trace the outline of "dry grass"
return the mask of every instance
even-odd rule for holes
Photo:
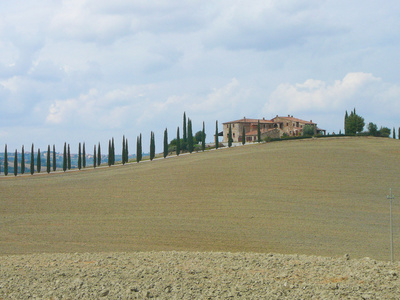
[[[385,198],[390,187],[399,195],[400,141],[389,139],[365,138],[342,138],[336,139],[302,140],[247,146],[169,158],[156,161],[102,169],[38,176],[0,178],[0,254],[13,254],[39,252],[88,252],[111,251],[188,250],[201,251],[241,251],[297,253],[336,256],[348,253],[354,257],[368,256],[387,260],[389,256],[389,203]],[[394,203],[394,223],[400,222],[398,205]],[[395,246],[395,251],[399,251],[400,240]],[[395,233],[399,232],[400,227],[395,224]]]

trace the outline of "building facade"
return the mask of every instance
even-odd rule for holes
[[[261,139],[268,137],[275,138],[279,138],[284,135],[291,136],[302,136],[304,126],[309,125],[313,127],[315,134],[326,134],[325,130],[318,128],[316,123],[299,119],[289,115],[286,117],[277,116],[271,120],[261,119],[249,119],[245,117],[239,120],[223,123],[223,144],[228,142],[229,127],[231,126],[233,142],[242,142],[243,134],[243,127],[245,130],[245,134],[246,142],[256,142],[258,133],[258,121],[260,124]]]

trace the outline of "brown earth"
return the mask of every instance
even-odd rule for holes
[[[33,176],[0,177],[0,255],[38,253],[163,251],[205,251],[279,253],[288,254],[294,253],[337,257],[347,253],[356,258],[369,257],[380,260],[389,260],[389,203],[386,196],[390,187],[395,194],[399,194],[400,140],[379,138],[331,138],[280,142],[224,149],[136,164],[101,169]],[[395,242],[398,237],[399,209],[395,199],[393,207]],[[395,243],[395,253],[399,253],[400,243]]]

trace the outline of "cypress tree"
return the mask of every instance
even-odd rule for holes
[[[142,139],[142,135],[140,132],[140,160],[142,160],[143,156],[143,150],[142,145],[143,147]]]
[[[242,144],[244,145],[246,142],[245,125],[244,127],[243,125],[242,136]]]
[[[136,160],[138,164],[140,161],[140,156],[139,154],[140,150],[140,146],[139,142],[140,144],[139,136],[137,136],[136,152]]]
[[[166,158],[168,154],[168,138],[167,127],[164,132],[164,147],[163,151],[164,149],[163,154],[164,158]]]
[[[50,145],[48,145],[47,155],[46,160],[47,158],[46,164],[47,169],[46,167],[47,174],[48,173],[50,173],[51,169],[51,158]]]
[[[128,139],[125,139],[125,162],[128,163],[129,161],[129,152],[128,143]]]
[[[55,144],[53,144],[53,171],[55,172],[57,167],[56,164],[57,164],[56,157]]]
[[[181,146],[182,146],[182,150],[186,150],[187,140],[187,135],[186,118],[186,114],[184,111],[183,120],[183,142]]]
[[[5,146],[4,161],[4,173],[6,177],[8,174],[8,160],[7,147],[7,143]]]
[[[396,139],[396,134],[394,126],[393,129],[393,139]]]
[[[34,173],[34,145],[32,142],[31,153],[30,169],[30,172],[32,176]]]
[[[122,163],[124,166],[125,162],[125,136],[123,136],[122,151]]]
[[[41,155],[40,148],[38,148],[37,161],[37,172],[40,173],[41,171]]]
[[[86,153],[85,146],[85,142],[83,143],[82,156],[82,164],[83,168],[86,168]]]
[[[398,129],[398,139],[400,139],[400,126]]]
[[[193,151],[193,146],[194,148],[193,141],[193,137],[192,126],[192,122],[189,118],[188,121],[188,149],[191,154]]]
[[[154,159],[155,155],[155,145],[154,134],[152,130],[151,134],[150,145],[150,160],[152,161]]]
[[[138,164],[142,159],[142,134],[141,134],[137,137],[136,154],[136,160]]]
[[[14,176],[17,176],[18,170],[18,157],[17,150],[15,150],[14,163]]]
[[[24,146],[22,146],[21,161],[21,174],[24,174],[25,172],[25,159]]]
[[[93,162],[93,167],[96,168],[97,159],[96,154],[96,145],[94,145],[94,149]]]
[[[181,147],[180,142],[180,137],[179,126],[177,129],[177,136],[176,151],[176,155],[179,156]]]
[[[63,159],[63,171],[65,172],[67,169],[67,150],[66,141],[64,144]]]
[[[232,131],[231,124],[229,124],[228,139],[228,147],[231,147],[232,145]]]
[[[257,135],[258,143],[262,142],[261,141],[261,131],[260,122],[258,119],[257,130]]]
[[[112,163],[112,151],[111,144],[111,140],[109,140],[108,151],[108,166],[110,167]]]
[[[100,166],[102,162],[101,159],[101,150],[100,141],[98,144],[97,162],[97,166]]]
[[[202,151],[205,151],[205,136],[206,138],[205,129],[205,124],[203,120],[202,136]]]
[[[112,150],[112,165],[116,164],[115,163],[115,151],[114,138],[112,138],[112,146],[111,144]]]
[[[215,137],[215,147],[217,150],[219,145],[218,136],[218,121],[216,121]]]
[[[68,170],[72,169],[71,168],[71,155],[70,148],[70,144],[68,144]]]
[[[82,167],[81,152],[81,143],[79,143],[78,148],[78,168],[80,171]]]
[[[346,109],[344,121],[344,128],[345,136],[347,133],[347,129],[346,122],[348,117],[348,113]]]

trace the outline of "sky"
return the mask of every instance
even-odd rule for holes
[[[143,134],[144,152],[149,143],[151,130],[155,132],[157,150],[162,151],[163,132],[167,127],[170,140],[176,137],[177,126],[182,127],[183,112],[192,120],[194,132],[201,130],[204,120],[208,142],[213,141],[216,120],[222,131],[222,123],[246,117],[271,119],[277,115],[292,115],[303,120],[312,120],[329,133],[343,131],[343,115],[354,108],[365,119],[366,125],[370,122],[391,128],[400,126],[400,0],[375,1],[371,0],[248,0],[192,1],[94,0],[2,0],[0,6],[0,144],[7,144],[9,151],[33,144],[43,150],[54,144],[61,153],[64,142],[71,144],[71,152],[77,152],[79,142],[85,142],[87,150],[100,142],[106,149],[109,139],[115,137],[116,151],[121,153],[122,135],[128,138],[131,153],[135,153],[136,139],[139,134]]]

